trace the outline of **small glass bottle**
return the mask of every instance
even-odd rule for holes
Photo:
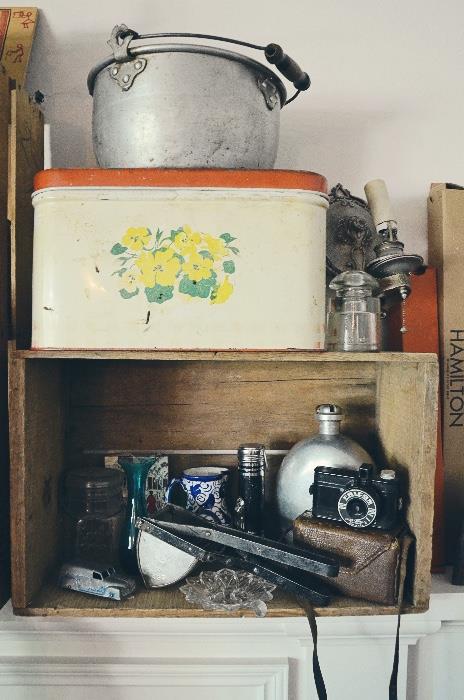
[[[329,300],[329,308],[327,320],[326,349],[330,351],[341,351],[362,352],[377,351],[380,347],[380,298],[372,296],[379,288],[377,280],[364,271],[345,271],[334,278],[328,286],[335,291],[335,296]]]
[[[235,524],[237,528],[251,534],[262,534],[264,527],[264,496],[266,457],[264,445],[251,443],[241,445],[238,450],[238,474],[239,482],[238,487],[239,495],[235,507]]]
[[[77,559],[108,564],[117,564],[121,530],[124,519],[124,506],[122,489],[123,481],[123,474],[115,469],[81,467],[69,471],[65,474],[62,505],[64,513],[64,552],[66,559]]]

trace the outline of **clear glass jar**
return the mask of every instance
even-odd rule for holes
[[[380,318],[380,299],[372,295],[379,289],[377,280],[364,271],[345,271],[333,279],[329,286],[335,292],[335,296],[330,299],[327,320],[326,349],[332,351],[366,352],[379,350],[381,345]]]
[[[68,471],[65,475],[62,502],[64,516],[64,554],[67,560],[76,559],[106,563],[117,564],[120,539],[125,510],[122,491],[123,481],[123,473],[114,469],[82,467]]]

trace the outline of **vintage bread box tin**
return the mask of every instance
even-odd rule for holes
[[[35,210],[33,277],[33,323],[32,344],[33,348],[118,349],[320,349],[324,348],[325,293],[325,224],[327,203],[325,178],[316,174],[296,171],[98,169],[90,170],[45,170],[36,176],[33,203]]]

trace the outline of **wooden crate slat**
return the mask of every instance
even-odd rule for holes
[[[108,364],[82,363],[71,382],[70,421],[71,453],[77,455],[85,449],[117,448],[150,449],[163,447],[171,449],[211,449],[223,447],[225,436],[230,447],[244,442],[263,442],[270,448],[286,449],[303,437],[318,430],[314,415],[315,408],[319,403],[338,402],[345,408],[347,417],[344,429],[356,435],[365,435],[368,426],[374,427],[375,382],[371,365],[357,366],[358,372],[347,371],[347,366],[315,366],[302,363],[224,363],[207,361],[192,363],[124,363],[123,367]]]
[[[401,471],[406,479],[408,494],[406,501],[408,523],[416,538],[414,576],[414,602],[419,605],[425,605],[429,599],[431,583],[430,568],[431,561],[434,500],[434,478],[435,474],[438,404],[437,398],[438,376],[438,365],[418,364],[416,369],[406,365],[386,365],[379,366],[379,375],[377,405],[377,427],[380,443],[384,453],[386,464]]]
[[[178,361],[201,361],[206,360],[239,362],[246,361],[294,362],[299,361],[320,363],[325,362],[353,363],[384,362],[402,363],[435,362],[437,357],[432,353],[406,353],[394,352],[366,353],[298,351],[294,350],[280,351],[260,351],[174,350],[170,351],[150,350],[87,350],[65,349],[34,349],[30,350],[18,349],[15,356],[25,359],[75,359],[98,360],[131,360],[144,361],[149,360]]]
[[[12,591],[13,605],[22,607],[28,604],[60,558],[60,535],[58,499],[60,480],[64,462],[65,411],[62,371],[59,363],[48,363],[32,368],[26,363],[13,359],[10,363],[10,389],[11,493],[12,505],[11,520],[12,542]]]
[[[204,611],[186,602],[184,595],[179,591],[177,586],[168,588],[148,591],[140,587],[136,592],[135,596],[120,602],[88,596],[74,592],[62,590],[52,583],[47,583],[41,589],[28,608],[16,610],[17,614],[30,616],[41,615],[53,616],[60,615],[75,617],[180,617],[255,617],[253,612],[244,610],[227,613],[220,611]],[[396,615],[397,606],[385,606],[361,600],[343,598],[334,599],[328,607],[314,608],[318,617],[369,615]],[[288,595],[277,589],[272,600],[268,604],[268,617],[286,617],[305,616],[305,612],[299,605],[294,596]],[[425,608],[412,607],[405,604],[404,612],[422,612]]]
[[[8,433],[8,394],[7,387],[8,365],[8,342],[10,322],[10,294],[9,275],[10,245],[9,226],[7,218],[8,166],[8,135],[10,112],[9,80],[4,70],[0,67],[0,608],[10,596],[10,558],[9,535],[9,456]]]
[[[9,371],[9,415],[10,429],[9,433],[10,451],[10,485],[11,515],[10,519],[12,556],[11,561],[12,596],[14,606],[25,607],[28,602],[26,595],[26,573],[27,569],[26,546],[26,518],[25,485],[27,464],[26,459],[26,389],[25,385],[26,363],[15,359],[10,354]]]
[[[33,210],[31,202],[33,187],[33,180],[35,173],[43,168],[43,115],[25,91],[18,87],[11,92],[11,117],[9,187],[8,215],[11,222],[11,286],[13,334],[18,348],[30,348],[31,336],[32,284],[33,234]]]

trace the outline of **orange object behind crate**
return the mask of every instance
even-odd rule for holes
[[[406,352],[428,352],[439,353],[439,336],[436,269],[428,267],[423,275],[411,276],[411,293],[405,303],[405,324],[407,329],[407,333],[401,333],[402,318],[401,305],[397,304],[389,313],[389,335],[390,345],[388,349]],[[443,503],[444,481],[444,467],[442,443],[441,410],[439,401],[439,418],[437,426],[437,448],[435,484],[432,571],[441,571],[445,563],[444,542],[444,522]]]

